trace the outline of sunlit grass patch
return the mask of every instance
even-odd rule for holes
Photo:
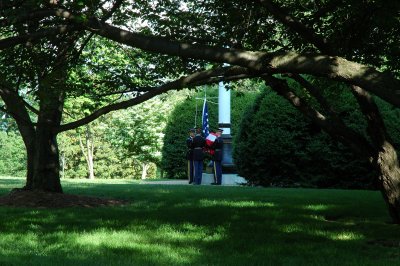
[[[180,264],[181,263],[190,263],[193,256],[201,255],[201,248],[196,248],[196,242],[205,242],[210,243],[214,241],[221,241],[224,237],[223,231],[219,232],[209,232],[206,228],[202,228],[197,226],[184,226],[173,227],[169,225],[162,225],[156,230],[133,230],[110,231],[102,229],[91,232],[87,232],[83,234],[76,235],[75,240],[78,247],[89,251],[98,250],[126,250],[134,254],[146,254],[150,257],[156,257],[164,263]],[[192,231],[187,229],[192,227]]]
[[[281,228],[281,232],[286,233],[287,233],[304,232],[305,230],[304,226],[301,224],[290,224],[286,225],[283,225]]]
[[[274,203],[269,202],[251,201],[241,201],[215,200],[201,199],[199,205],[202,207],[209,207],[213,206],[230,207],[241,208],[262,207],[275,207]]]
[[[317,211],[321,211],[329,209],[329,206],[327,205],[321,204],[317,204],[315,205],[310,205],[304,206],[304,209],[309,210]]]
[[[345,241],[356,240],[360,240],[365,239],[365,236],[361,234],[355,232],[349,231],[342,231],[326,230],[324,231],[320,230],[316,230],[311,233],[315,234],[317,236],[325,237],[325,238],[333,240]]]
[[[25,233],[3,233],[1,234],[0,243],[0,252],[3,256],[13,254],[17,254],[17,253],[25,250],[30,251],[28,250],[32,251],[37,249],[39,245],[39,238],[37,233],[32,233],[29,232]],[[18,243],[18,246],[15,245],[15,243]]]
[[[358,240],[365,239],[365,237],[363,235],[355,233],[356,232],[341,232],[337,233],[332,233],[330,234],[330,238],[333,240],[338,240],[345,241],[354,240]]]

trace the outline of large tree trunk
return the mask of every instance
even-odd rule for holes
[[[57,141],[57,136],[56,129],[60,126],[65,92],[63,91],[66,74],[61,64],[57,69],[52,71],[52,72],[39,81],[39,90],[38,94],[40,101],[40,106],[34,143],[33,174],[33,180],[31,189],[36,190],[40,190],[52,192],[62,193],[62,189],[60,181],[60,172],[59,151]]]
[[[25,188],[29,190],[33,188],[33,184],[34,168],[34,160],[35,154],[34,143],[26,145],[27,144],[25,144],[27,156],[27,176]]]
[[[34,147],[35,147],[33,161],[33,180],[31,189],[62,193],[62,190],[60,180],[60,172],[59,151],[57,141],[57,133],[54,133],[54,128],[60,125],[61,117],[61,110],[59,104],[63,104],[62,97],[58,98],[62,101],[56,101],[50,96],[55,94],[46,94],[46,99],[41,100],[41,106],[36,129],[36,133]]]
[[[35,142],[35,146],[36,148],[34,156],[32,190],[42,190],[46,191],[62,193],[62,190],[60,180],[59,154],[58,145],[56,139],[56,135],[52,132],[52,128],[47,125],[38,125]]]
[[[392,145],[388,142],[383,142],[382,148],[379,152],[377,158],[373,161],[374,165],[378,171],[378,185],[384,199],[387,204],[388,209],[391,217],[394,223],[400,224],[400,170],[396,151]]]
[[[372,161],[373,166],[377,169],[378,173],[377,179],[377,183],[387,205],[389,213],[394,223],[400,224],[400,171],[397,153],[388,134],[383,120],[378,107],[369,93],[357,86],[352,85],[351,89],[368,124],[367,131],[373,146],[376,151]]]

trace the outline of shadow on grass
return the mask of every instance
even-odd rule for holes
[[[239,188],[235,187],[145,186],[132,184],[90,185],[69,184],[65,189],[67,193],[114,197],[132,200],[130,205],[123,207],[86,209],[82,208],[52,209],[0,208],[4,215],[0,218],[1,237],[0,244],[1,264],[17,264],[27,259],[34,265],[74,264],[83,265],[322,265],[394,265],[400,257],[398,246],[381,246],[376,239],[396,240],[396,234],[400,235],[400,227],[385,224],[386,213],[378,193],[359,191],[318,191],[314,190]],[[368,213],[371,208],[375,210],[373,214]],[[13,248],[9,245],[12,238]]]

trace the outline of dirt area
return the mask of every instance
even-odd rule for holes
[[[78,207],[90,207],[113,206],[120,206],[128,204],[127,201],[112,199],[101,198],[77,195],[66,194],[58,193],[54,193],[39,191],[33,191],[18,189],[13,189],[9,194],[0,197],[0,205],[6,206],[21,207],[48,208],[55,208]]]

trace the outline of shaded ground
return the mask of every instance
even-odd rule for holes
[[[55,208],[78,207],[90,207],[113,206],[122,206],[128,204],[128,201],[115,199],[94,197],[78,195],[54,193],[39,191],[30,191],[17,188],[12,190],[9,194],[0,197],[0,206],[24,207],[45,208]],[[168,180],[166,181],[144,181],[143,184],[164,185],[183,185],[189,183],[185,180]]]
[[[110,199],[77,195],[66,194],[45,192],[41,191],[30,191],[19,189],[14,189],[8,194],[0,197],[0,205],[4,206],[23,207],[53,208],[78,207],[90,207],[113,206],[121,206],[126,204],[129,202],[122,200]]]

